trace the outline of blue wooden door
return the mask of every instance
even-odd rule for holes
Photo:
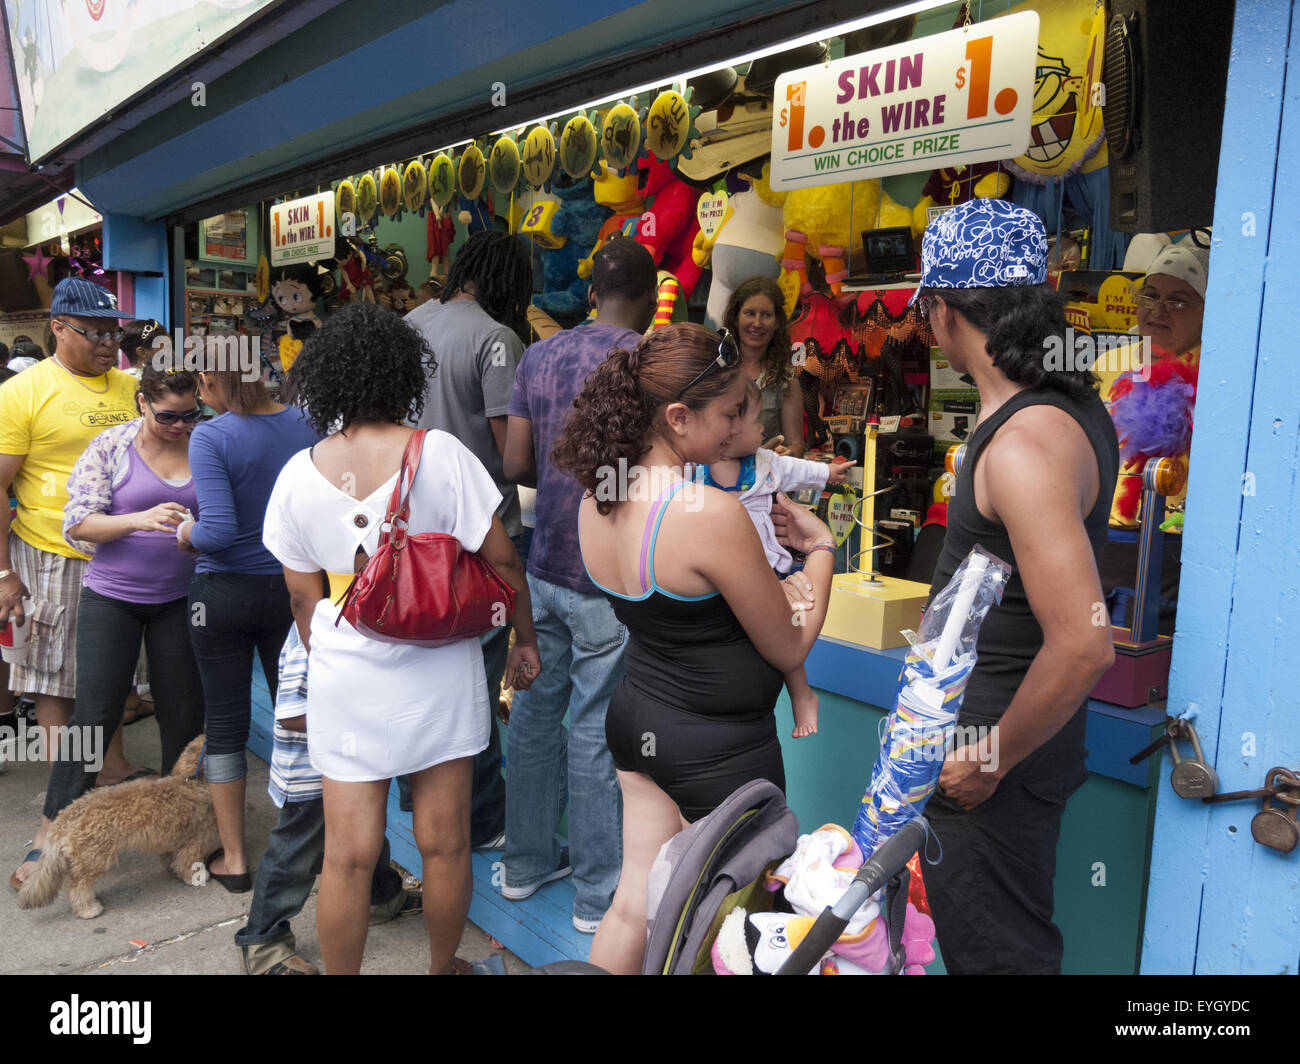
[[[1186,517],[1180,602],[1169,693],[1170,712],[1192,708],[1207,759],[1217,767],[1222,792],[1260,787],[1271,765],[1300,769],[1300,346],[1300,12],[1292,0],[1238,0],[1233,32]],[[1207,806],[1175,796],[1165,773],[1158,799],[1141,967],[1143,973],[1296,973],[1300,956],[1300,849],[1285,855],[1255,844],[1249,828],[1259,802]],[[1195,56],[1188,56],[1188,83],[1196,79]]]

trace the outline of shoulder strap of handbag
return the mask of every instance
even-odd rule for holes
[[[404,451],[399,474],[389,501],[380,542],[386,542],[391,536],[395,528],[395,522],[399,520],[405,524],[409,519],[409,500],[410,492],[420,464],[426,430],[417,428],[412,434]]]
[[[385,520],[379,539],[379,546],[384,546],[392,537],[396,520],[408,521],[409,515],[409,493],[420,464],[426,430],[417,428],[412,434],[404,450],[397,480],[387,506]],[[346,606],[354,594],[361,573],[357,572],[335,605]],[[341,611],[335,622],[336,627],[343,615]]]

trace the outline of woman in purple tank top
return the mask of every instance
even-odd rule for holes
[[[91,556],[82,588],[76,645],[78,676],[75,707],[69,726],[89,729],[80,734],[107,740],[119,727],[142,639],[145,645],[162,746],[161,772],[167,773],[186,744],[202,731],[205,704],[191,644],[187,600],[195,559],[178,545],[175,530],[182,519],[198,507],[188,457],[189,434],[202,415],[195,376],[187,372],[166,372],[146,363],[136,400],[141,417],[98,434],[78,461],[69,480],[69,499],[62,528],[69,545]],[[50,818],[94,785],[101,743],[83,740],[81,761],[58,760],[53,767],[43,815]]]

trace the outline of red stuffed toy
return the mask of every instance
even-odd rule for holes
[[[651,154],[647,182],[642,192],[649,204],[636,228],[634,238],[649,250],[656,265],[671,272],[678,280],[683,298],[690,298],[704,270],[694,262],[693,253],[695,238],[699,231],[696,207],[703,192],[681,180],[671,166]]]

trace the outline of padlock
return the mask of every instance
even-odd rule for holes
[[[1216,793],[1218,781],[1216,771],[1205,762],[1195,728],[1187,721],[1178,721],[1171,729],[1170,749],[1174,764],[1171,776],[1171,782],[1176,794],[1183,798],[1206,798]],[[1184,760],[1179,754],[1177,744],[1180,737],[1190,739],[1195,756]]]
[[[1274,797],[1264,797],[1264,810],[1252,817],[1251,832],[1255,842],[1283,853],[1290,853],[1300,841],[1300,827],[1297,823],[1297,805],[1287,801],[1283,801],[1283,809],[1273,805]],[[1300,798],[1300,779],[1284,768],[1273,768],[1267,775],[1265,783],[1266,788],[1276,787],[1281,776],[1283,788],[1287,788],[1288,781],[1294,789],[1292,797]]]

